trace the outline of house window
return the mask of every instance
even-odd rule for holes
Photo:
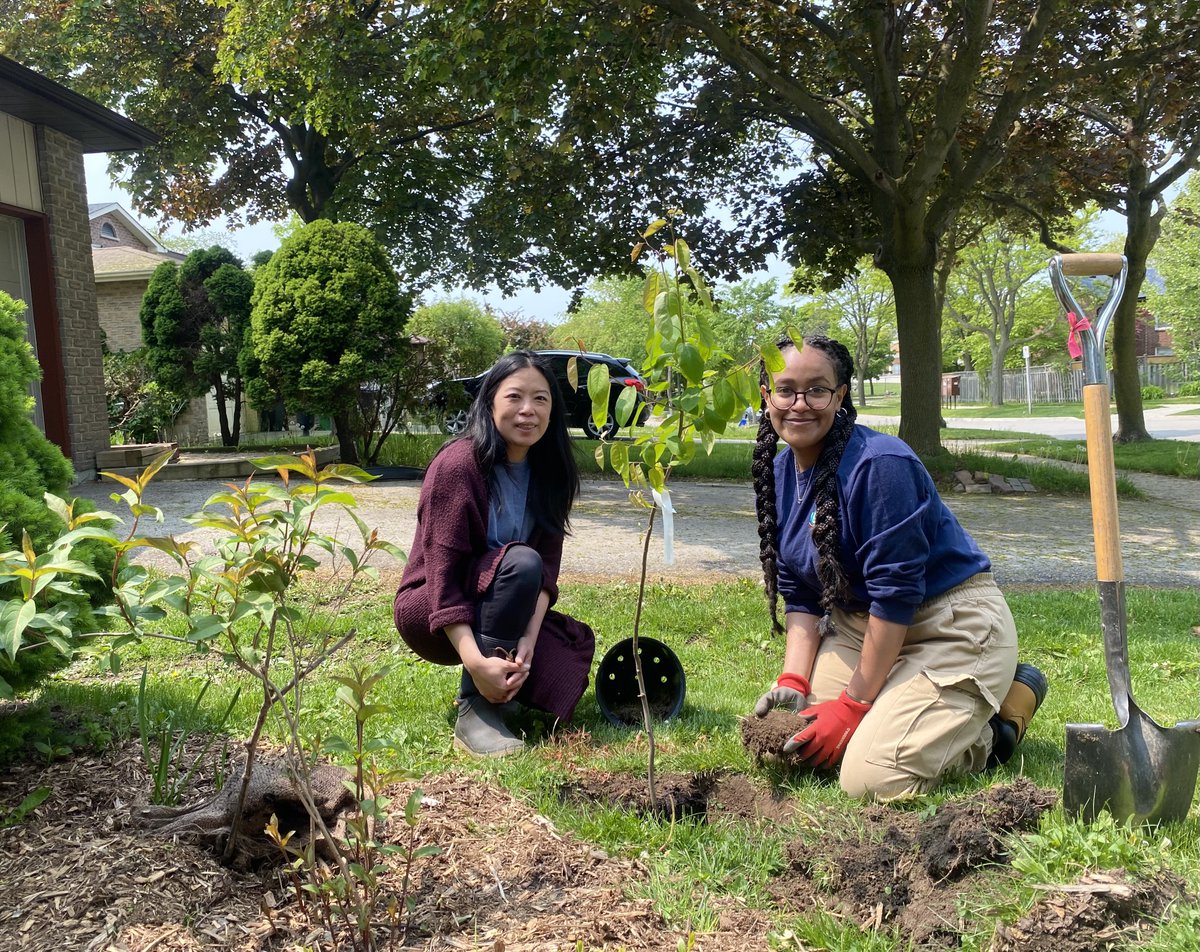
[[[0,215],[0,288],[15,299],[26,303],[24,317],[27,327],[27,337],[36,354],[36,336],[34,330],[34,319],[26,250],[24,223],[19,219]],[[40,429],[45,429],[40,382],[34,381],[30,386],[30,392],[34,399],[34,421]]]
[[[118,237],[115,228],[111,222],[103,222],[100,227],[100,237],[116,240]]]

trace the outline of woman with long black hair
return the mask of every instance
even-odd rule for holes
[[[773,629],[781,633],[777,604],[781,597],[785,607],[786,645],[782,674],[755,706],[758,717],[779,706],[810,718],[809,724],[782,747],[816,768],[838,768],[841,785],[850,795],[892,799],[925,793],[951,772],[977,772],[1009,760],[1048,688],[1043,674],[1030,664],[1017,664],[1017,633],[1009,608],[992,578],[990,562],[944,504],[923,464],[902,441],[858,424],[850,392],[854,362],[844,345],[825,336],[779,341],[786,367],[761,383],[764,402],[753,466],[761,558]]]
[[[568,720],[586,687],[594,649],[594,637],[587,625],[551,609],[558,595],[557,578],[572,505],[579,492],[579,477],[567,430],[564,406],[552,370],[534,352],[516,351],[502,357],[489,372],[471,406],[464,435],[446,444],[432,460],[425,477],[418,506],[418,526],[394,605],[395,624],[408,646],[427,661],[463,667],[454,745],[476,756],[495,757],[515,753],[525,746],[505,723],[503,707],[514,701]]]

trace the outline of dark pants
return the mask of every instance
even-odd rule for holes
[[[585,623],[550,608],[540,630],[532,668],[516,699],[525,705],[552,713],[563,721],[569,720],[588,683],[595,644],[593,632]],[[489,586],[478,594],[474,631],[497,641],[493,646],[512,651],[532,616],[543,584],[540,554],[530,546],[518,544],[506,548]],[[431,630],[427,622],[435,607],[430,600],[427,586],[398,591],[394,604],[395,625],[407,645],[421,658],[438,665],[458,665],[462,663],[442,628]],[[530,562],[538,567],[531,571]]]
[[[534,549],[525,545],[512,545],[507,549],[488,588],[477,605],[474,629],[476,644],[484,657],[511,657],[535,610],[542,583],[542,559]],[[462,674],[460,693],[464,697],[478,694],[478,690],[464,667]]]

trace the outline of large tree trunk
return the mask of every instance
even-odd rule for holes
[[[936,256],[933,243],[925,239],[923,221],[905,222],[903,234],[898,234],[879,254],[877,263],[888,275],[893,285],[901,363],[901,416],[899,435],[919,456],[935,456],[944,452],[940,442],[941,406],[941,385],[940,310],[937,305],[935,276]]]
[[[1143,441],[1151,438],[1145,426],[1144,413],[1136,351],[1137,294],[1134,290],[1135,284],[1135,265],[1131,259],[1129,283],[1113,322],[1113,336],[1112,357],[1114,388],[1117,408],[1118,426],[1114,441],[1120,443]],[[1145,275],[1145,264],[1143,260],[1136,281],[1139,288]]]
[[[240,425],[242,406],[242,389],[241,378],[237,377],[234,386],[234,405],[232,425],[231,429],[232,441],[232,445],[236,446],[240,440]]]
[[[901,358],[901,418],[899,435],[919,456],[937,455],[943,452],[940,440],[941,407],[941,357],[939,344],[938,321],[933,299],[932,267],[920,271],[904,270],[893,276],[896,299],[898,334]]]
[[[1127,231],[1124,252],[1128,260],[1128,273],[1126,287],[1113,321],[1112,363],[1118,422],[1114,442],[1123,443],[1151,440],[1146,428],[1136,352],[1136,325],[1139,295],[1145,279],[1147,258],[1158,237],[1161,216],[1154,214],[1153,199],[1146,198],[1142,192],[1148,178],[1143,168],[1141,175],[1131,175],[1131,185],[1126,202]]]
[[[236,445],[236,438],[232,435],[229,424],[226,403],[226,396],[223,378],[218,374],[213,381],[214,393],[218,414],[222,445],[227,447]]]
[[[351,424],[351,416],[348,411],[333,414],[333,418],[339,444],[340,462],[355,465],[359,464],[359,455],[356,441]]]

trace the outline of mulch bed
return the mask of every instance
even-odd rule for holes
[[[210,854],[183,841],[158,839],[130,825],[131,809],[149,788],[136,741],[99,755],[76,755],[49,765],[21,763],[0,774],[0,818],[35,788],[48,785],[53,793],[19,825],[0,832],[0,949],[138,952],[210,949],[325,951],[350,947],[304,915],[280,872],[238,873],[220,866]],[[917,949],[958,949],[964,927],[957,900],[985,877],[1013,875],[1003,845],[1006,833],[1034,829],[1041,814],[1055,805],[1058,794],[1022,780],[942,804],[932,813],[878,805],[806,813],[759,779],[735,774],[659,776],[659,799],[686,822],[742,822],[751,837],[760,824],[790,824],[798,832],[781,874],[768,884],[774,909],[750,909],[733,897],[717,898],[718,930],[694,937],[695,949],[736,952],[768,948],[773,916],[800,916],[819,908],[863,928],[893,931]],[[672,950],[688,937],[629,887],[647,881],[647,868],[636,859],[617,858],[565,832],[509,793],[466,774],[446,773],[389,788],[395,817],[384,839],[407,845],[410,830],[399,815],[415,786],[423,791],[416,845],[437,844],[442,852],[415,863],[408,894],[414,904],[403,948],[535,952],[574,948]],[[1118,872],[1098,872],[1068,887],[1045,886],[1045,896],[1021,922],[999,927],[996,952],[1088,952],[1149,935],[1166,905],[1184,895],[1182,883],[1170,876],[1135,884]],[[581,770],[560,792],[564,798],[647,813],[645,778]],[[189,790],[189,799],[212,795],[211,783]],[[401,886],[399,870],[387,886],[398,898]]]
[[[300,913],[289,886],[274,873],[238,874],[220,866],[210,854],[179,841],[155,839],[129,827],[131,795],[143,796],[148,786],[137,743],[129,743],[104,756],[76,756],[45,766],[22,763],[0,778],[0,816],[38,786],[49,786],[53,793],[19,825],[0,832],[0,950],[230,950],[345,949]],[[647,901],[626,898],[628,884],[647,878],[639,862],[612,857],[564,832],[508,793],[465,775],[446,774],[392,787],[387,792],[400,812],[415,786],[423,791],[417,842],[438,844],[442,853],[416,862],[408,895],[415,901],[405,948],[506,950],[513,952],[575,948],[676,949],[680,936]],[[729,900],[719,932],[704,936],[703,949],[763,949],[767,917]],[[388,825],[388,837],[407,844],[409,828],[400,819]]]

